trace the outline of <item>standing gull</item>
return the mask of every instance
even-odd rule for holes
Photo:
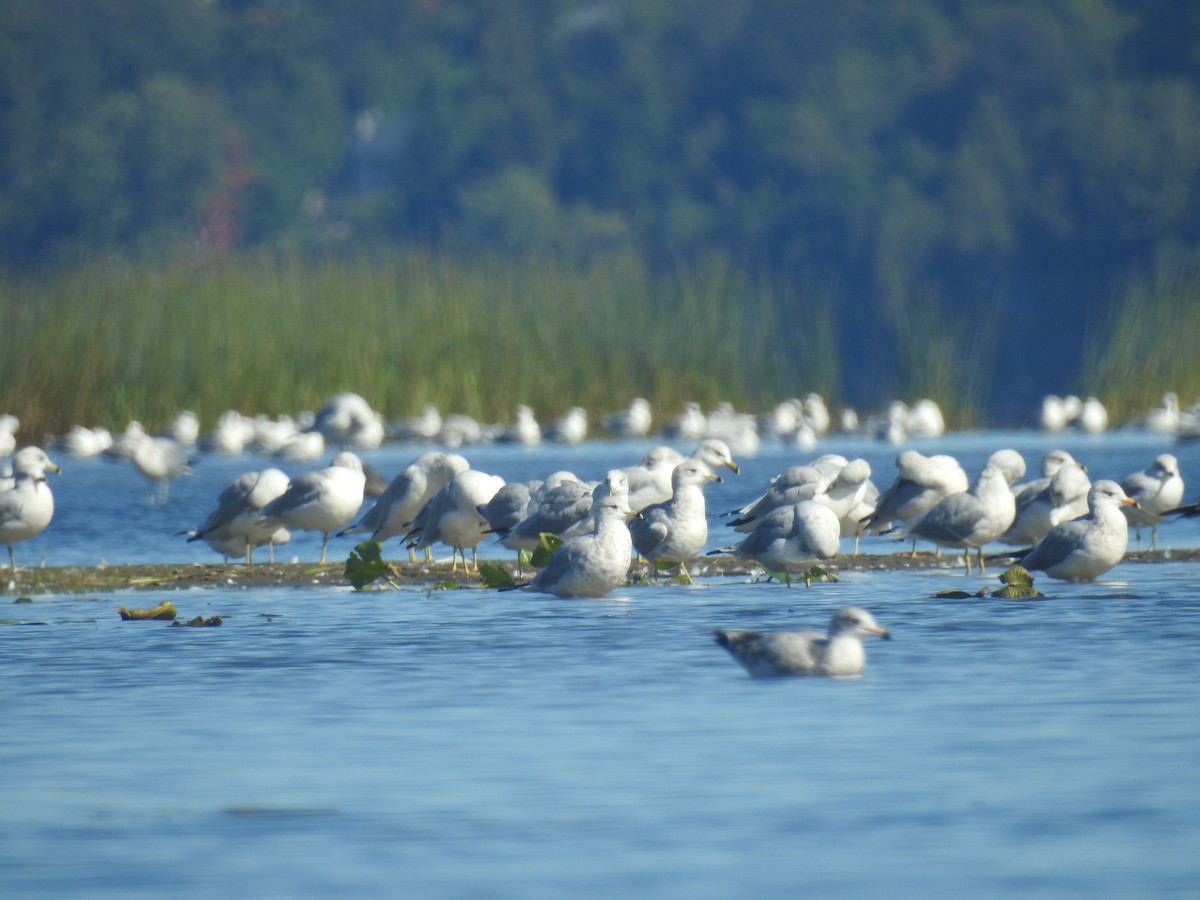
[[[895,522],[906,522],[926,512],[947,496],[966,491],[969,486],[969,480],[961,465],[952,456],[941,454],[927,457],[915,450],[905,450],[896,457],[897,476],[890,486],[881,492],[876,502],[875,510],[862,521],[870,532],[884,531]]]
[[[858,607],[844,607],[832,617],[828,636],[809,630],[776,632],[764,634],[755,632],[714,630],[714,641],[724,648],[755,678],[800,675],[845,677],[859,675],[867,662],[861,639],[872,636],[890,641],[890,634],[877,624],[870,613]]]
[[[0,543],[7,545],[11,570],[15,573],[16,569],[13,545],[37,536],[48,526],[54,514],[54,499],[45,477],[46,470],[60,474],[60,469],[39,447],[26,447],[16,453],[12,460],[12,486],[0,491]]]
[[[1128,524],[1122,512],[1123,507],[1135,506],[1136,502],[1127,496],[1119,484],[1109,480],[1099,480],[1093,484],[1088,496],[1089,512],[1087,516],[1056,525],[1036,543],[1019,563],[1029,571],[1042,570],[1055,579],[1075,581],[1090,581],[1110,570],[1123,558],[1128,546]]]
[[[466,563],[465,550],[470,547],[473,556],[471,567],[477,569],[477,546],[489,535],[489,525],[478,509],[490,502],[505,482],[501,477],[472,469],[468,469],[454,476],[446,485],[431,498],[414,521],[406,539],[410,548],[430,550],[436,542],[444,543],[452,547],[452,561],[451,572],[455,571],[457,557],[461,554],[465,570],[469,570]]]
[[[1151,528],[1152,550],[1157,548],[1157,525],[1165,513],[1178,507],[1184,493],[1184,483],[1180,475],[1177,458],[1171,454],[1161,454],[1143,471],[1132,473],[1120,483],[1126,495],[1137,502],[1137,507],[1127,507],[1123,510],[1130,525],[1135,526],[1135,539],[1140,548],[1140,529],[1148,524]]]
[[[1005,469],[993,462],[988,462],[969,491],[948,496],[927,512],[901,526],[897,533],[905,537],[930,541],[938,546],[965,550],[965,561],[968,575],[971,568],[970,549],[976,549],[980,574],[984,572],[982,548],[986,543],[998,539],[1011,525],[1015,517],[1015,504]]]
[[[812,565],[829,560],[838,554],[840,547],[840,524],[836,514],[826,506],[813,500],[803,500],[798,503],[777,508],[759,519],[750,534],[736,545],[713,552],[756,561],[769,572],[783,572],[789,586],[792,575],[806,572]]]
[[[690,584],[691,580],[686,564],[703,549],[708,537],[706,506],[703,489],[709,482],[721,480],[708,466],[696,460],[689,459],[679,464],[672,474],[673,495],[668,501],[642,509],[642,517],[629,525],[636,551],[653,566],[657,563],[678,563],[682,577]]]
[[[287,543],[291,535],[286,528],[263,519],[261,515],[262,508],[285,492],[289,483],[288,476],[277,468],[268,468],[261,471],[245,472],[224,488],[218,496],[218,505],[201,526],[189,537],[189,541],[203,540],[216,550],[226,556],[244,557],[246,563],[251,564],[253,549],[264,544],[269,545],[269,561],[274,561],[273,550],[275,545]]]
[[[313,530],[322,532],[322,548],[319,563],[324,565],[329,534],[346,525],[358,511],[363,501],[365,481],[362,464],[354,452],[342,451],[335,455],[327,468],[301,475],[292,480],[283,494],[266,505],[260,513],[265,520],[264,527],[285,526],[292,530]]]

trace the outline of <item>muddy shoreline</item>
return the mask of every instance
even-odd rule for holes
[[[197,588],[238,590],[243,589],[290,588],[298,590],[350,586],[342,560],[321,566],[314,563],[199,564],[193,563],[34,568],[0,573],[0,595],[19,596],[29,594],[180,590]],[[371,587],[427,590],[457,588],[482,588],[483,582],[479,574],[452,570],[449,562],[440,561],[428,563],[395,563],[390,576],[391,585],[381,579]],[[961,569],[961,556],[936,557],[933,553],[841,555],[830,569],[834,574],[861,571]],[[726,557],[711,557],[695,561],[690,568],[694,578],[766,576],[756,565]],[[1138,563],[1193,562],[1200,560],[1200,549],[1129,552],[1125,561]],[[1001,573],[1012,557],[989,557],[986,578]],[[651,578],[645,564],[635,564],[629,573],[632,580]],[[516,575],[515,565],[511,561],[493,560],[485,561]]]

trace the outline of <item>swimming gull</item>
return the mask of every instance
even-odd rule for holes
[[[1089,512],[1087,516],[1055,525],[1019,562],[1025,569],[1045,571],[1052,578],[1075,581],[1090,581],[1110,570],[1123,558],[1128,546],[1128,524],[1122,512],[1123,507],[1135,505],[1136,501],[1129,498],[1119,484],[1110,480],[1099,480],[1092,485],[1088,496]]]
[[[899,535],[913,539],[927,540],[941,547],[964,549],[967,575],[971,568],[970,549],[976,549],[980,574],[984,572],[982,548],[986,543],[996,540],[1010,527],[1015,517],[1015,504],[1005,469],[994,462],[988,462],[969,491],[948,496],[927,512],[905,523],[897,529]]]
[[[1157,549],[1157,525],[1167,511],[1174,509],[1181,503],[1185,486],[1180,474],[1177,458],[1173,454],[1165,453],[1157,456],[1149,467],[1142,471],[1132,473],[1121,481],[1121,485],[1127,496],[1138,502],[1136,507],[1127,507],[1123,510],[1130,525],[1135,526],[1135,540],[1140,548],[1140,529],[1148,524],[1151,528],[1151,549]]]
[[[840,548],[840,524],[836,515],[830,508],[812,500],[803,500],[795,504],[778,507],[759,519],[750,534],[736,545],[711,552],[710,555],[721,553],[756,561],[771,573],[783,573],[789,586],[792,574],[802,574],[817,563],[826,561],[836,556]]]
[[[311,530],[323,533],[320,563],[324,565],[329,534],[347,525],[357,513],[363,501],[365,481],[362,464],[358,457],[350,451],[341,451],[334,456],[329,466],[320,470],[299,475],[291,481],[283,494],[263,507],[261,514],[266,521],[263,526],[284,526],[292,530]]]
[[[703,491],[706,484],[721,480],[708,466],[696,460],[688,459],[678,465],[672,475],[673,496],[667,501],[644,508],[641,517],[632,521],[629,527],[636,551],[653,566],[657,563],[678,563],[682,577],[690,584],[691,580],[686,564],[703,549],[708,537],[705,497]]]
[[[10,570],[16,571],[13,545],[37,536],[49,525],[54,513],[53,496],[45,477],[46,470],[61,474],[61,470],[40,447],[29,446],[17,451],[12,460],[12,485],[0,491],[0,542],[7,546],[10,559]]]
[[[890,634],[878,625],[870,613],[860,607],[844,607],[833,616],[827,636],[811,630],[766,633],[714,630],[714,641],[727,650],[750,675],[757,678],[806,675],[843,677],[859,675],[865,666],[866,656],[862,643],[862,638],[873,636],[890,641]]]

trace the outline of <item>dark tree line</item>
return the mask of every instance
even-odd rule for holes
[[[8,0],[0,6],[0,263],[22,268],[104,251],[157,252],[186,245],[210,254],[265,245],[321,253],[409,245],[459,252],[588,260],[630,250],[665,268],[712,253],[821,295],[840,313],[842,354],[904,366],[890,346],[939,322],[972,353],[1011,353],[1010,382],[991,387],[1001,397],[1069,379],[1084,335],[1120,283],[1168,255],[1191,255],[1200,241],[1197,193],[1200,168],[1200,7],[1163,0],[844,0],[504,0],[362,0],[337,5],[308,0]],[[848,366],[848,395],[864,392],[876,368]]]

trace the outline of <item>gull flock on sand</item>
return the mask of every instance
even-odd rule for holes
[[[329,450],[336,450],[328,465],[291,475],[275,465],[241,474],[217,495],[213,511],[188,534],[227,558],[251,563],[256,548],[286,544],[297,530],[322,534],[321,563],[325,563],[331,536],[359,536],[382,543],[394,539],[404,545],[411,561],[440,545],[451,548],[451,568],[478,569],[477,547],[491,535],[525,562],[549,534],[560,541],[544,565],[516,588],[564,597],[601,598],[628,581],[634,559],[647,561],[651,573],[676,567],[679,581],[691,583],[690,565],[705,553],[712,516],[724,517],[744,538],[730,546],[707,552],[755,562],[787,582],[820,566],[833,566],[845,539],[884,534],[907,546],[962,552],[966,570],[984,572],[984,547],[998,545],[1012,549],[998,554],[1057,580],[1086,581],[1100,578],[1126,556],[1131,527],[1139,544],[1145,527],[1156,549],[1158,524],[1171,515],[1198,515],[1196,505],[1182,507],[1185,484],[1176,457],[1166,452],[1121,478],[1092,480],[1085,467],[1064,450],[1051,450],[1040,462],[1040,476],[1026,479],[1026,461],[1016,450],[1000,448],[972,476],[952,456],[904,449],[895,458],[895,473],[877,486],[868,462],[827,453],[779,472],[765,485],[750,485],[744,506],[714,513],[706,507],[705,487],[740,469],[736,457],[754,455],[764,437],[807,451],[834,426],[894,443],[943,434],[945,422],[933,401],[891,404],[883,414],[862,418],[848,409],[835,418],[818,395],[787,401],[760,415],[738,413],[725,404],[706,414],[694,403],[658,431],[675,442],[695,442],[689,456],[663,444],[593,483],[561,470],[529,483],[514,483],[471,467],[468,447],[486,440],[532,446],[545,440],[574,445],[588,437],[588,413],[577,406],[544,428],[527,405],[518,407],[512,423],[489,426],[427,406],[418,417],[387,423],[361,396],[337,394],[319,412],[275,419],[227,413],[204,435],[194,414],[182,412],[160,433],[151,435],[136,421],[119,434],[81,425],[45,445],[76,460],[102,454],[129,461],[147,479],[151,503],[167,503],[171,480],[186,474],[196,454],[260,453],[287,467],[315,464]],[[857,675],[864,666],[863,637],[890,637],[865,610],[849,606],[835,613],[827,635],[811,631],[760,633],[717,630],[714,638],[752,675]],[[46,451],[18,440],[20,422],[0,414],[0,541],[8,549],[10,572],[17,573],[15,545],[38,536],[51,524],[55,504],[46,474],[62,472]],[[1094,434],[1110,426],[1099,400],[1050,396],[1043,402],[1039,424],[1048,433],[1071,428]],[[1133,424],[1150,431],[1200,438],[1200,408],[1182,409],[1173,393]],[[358,456],[387,440],[441,445],[419,454],[388,483]],[[641,439],[653,434],[650,404],[640,398],[600,419],[605,435]]]

